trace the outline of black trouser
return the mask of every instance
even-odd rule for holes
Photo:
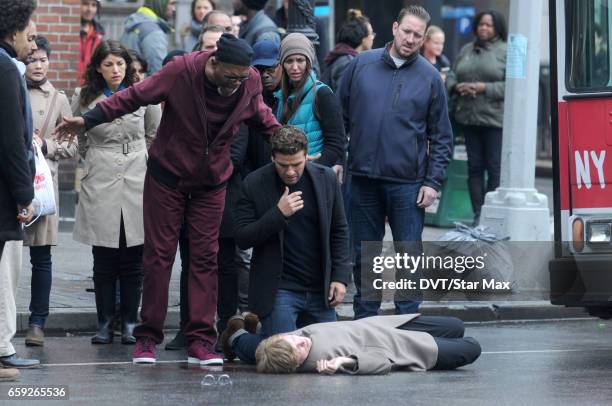
[[[93,246],[92,250],[94,262],[93,267],[93,276],[96,292],[98,316],[114,317],[116,296],[115,289],[119,280],[122,313],[122,317],[130,312],[130,319],[137,315],[143,280],[143,245],[127,247],[124,226],[122,218],[120,228],[120,235],[119,248],[112,248],[97,246]]]
[[[502,128],[479,126],[462,126],[462,130],[464,134],[468,159],[468,185],[471,201],[475,216],[479,217],[486,193],[494,190],[499,186],[500,180],[502,141]],[[486,190],[484,180],[485,170],[487,174]]]
[[[234,238],[219,238],[218,266],[218,289],[217,310],[218,318],[217,329],[220,334],[226,327],[230,317],[234,316],[238,307],[239,301],[239,278],[238,267],[236,261],[236,244]]]
[[[472,363],[480,356],[481,348],[478,342],[474,339],[470,337],[464,339],[464,327],[463,323],[460,319],[452,317],[432,316],[420,316],[399,327],[400,329],[425,332],[433,336],[438,348],[438,355],[436,363],[432,369],[437,370],[443,370],[454,369]]]
[[[5,241],[0,241],[0,259],[2,256],[3,250],[5,243]]]

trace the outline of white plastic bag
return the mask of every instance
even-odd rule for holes
[[[35,158],[36,170],[36,174],[34,180],[34,188],[35,196],[33,200],[34,211],[33,215],[37,218],[41,216],[51,215],[55,214],[57,209],[56,206],[53,181],[50,169],[40,147],[35,141],[34,143],[34,147],[36,154]]]

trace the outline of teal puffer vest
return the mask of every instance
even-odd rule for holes
[[[287,124],[301,128],[305,132],[308,142],[308,155],[313,156],[322,152],[324,144],[323,139],[323,133],[314,111],[314,107],[315,95],[318,90],[323,87],[329,87],[325,84],[318,81],[312,72],[309,79],[306,83],[305,82],[302,100],[300,105],[294,114],[290,119]],[[276,117],[279,121],[281,119],[283,103],[282,98],[282,91],[278,90],[274,95],[277,100],[277,105]],[[294,103],[295,95],[291,94],[289,97],[289,104]]]

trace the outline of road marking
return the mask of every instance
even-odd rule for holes
[[[522,354],[539,353],[559,353],[578,352],[601,351],[612,351],[612,348],[591,348],[589,349],[562,349],[554,350],[556,349],[542,350],[524,350],[502,351],[484,351],[480,354],[485,355]],[[131,361],[110,361],[108,362],[71,363],[41,364],[41,366],[50,367],[81,366],[94,366],[117,365],[137,365],[141,366],[152,365],[156,365],[154,364],[135,364]],[[156,364],[178,364],[188,362],[185,360],[166,360],[162,361],[157,361]]]
[[[156,365],[154,364],[135,364],[131,361],[117,361],[115,362],[112,361],[108,362],[101,362],[79,363],[68,363],[46,364],[41,364],[41,366],[51,367],[72,366],[94,366],[115,365],[133,365],[131,364],[138,365]],[[156,364],[167,364],[186,363],[187,361],[187,359],[183,360],[156,361]]]
[[[534,353],[552,353],[575,352],[580,352],[600,350],[612,350],[612,349],[604,348],[606,349],[576,349],[554,350],[527,350],[505,351],[490,351],[488,352],[484,351],[480,354],[511,354]]]

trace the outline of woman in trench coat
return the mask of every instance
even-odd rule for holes
[[[148,140],[154,138],[161,115],[160,106],[147,106],[110,122],[95,127],[79,137],[79,152],[84,161],[84,174],[82,178],[73,236],[75,240],[92,246],[94,264],[93,273],[99,330],[92,340],[92,344],[107,344],[112,342],[116,295],[116,281],[119,280],[122,335],[122,344],[132,344],[136,341],[132,333],[136,323],[141,296],[143,275],[142,260],[144,237],[142,204]],[[84,87],[76,90],[72,103],[73,114],[80,116],[95,107],[97,103],[132,84],[131,58],[125,48],[116,41],[108,40],[102,42],[95,51],[86,70]]]
[[[65,142],[59,143],[52,136],[54,127],[62,121],[62,116],[72,117],[69,101],[64,92],[57,90],[47,79],[51,49],[49,42],[44,36],[38,36],[36,40],[37,50],[31,55],[30,62],[27,66],[26,79],[33,115],[33,122],[34,138],[41,148],[51,172],[56,204],[56,213],[38,218],[26,230],[25,245],[30,246],[30,260],[32,267],[29,327],[25,340],[27,346],[42,346],[44,342],[44,326],[49,313],[49,303],[52,280],[52,269],[51,246],[57,245],[59,209],[58,170],[60,160],[74,158],[77,153],[77,146],[76,139],[73,143]]]

